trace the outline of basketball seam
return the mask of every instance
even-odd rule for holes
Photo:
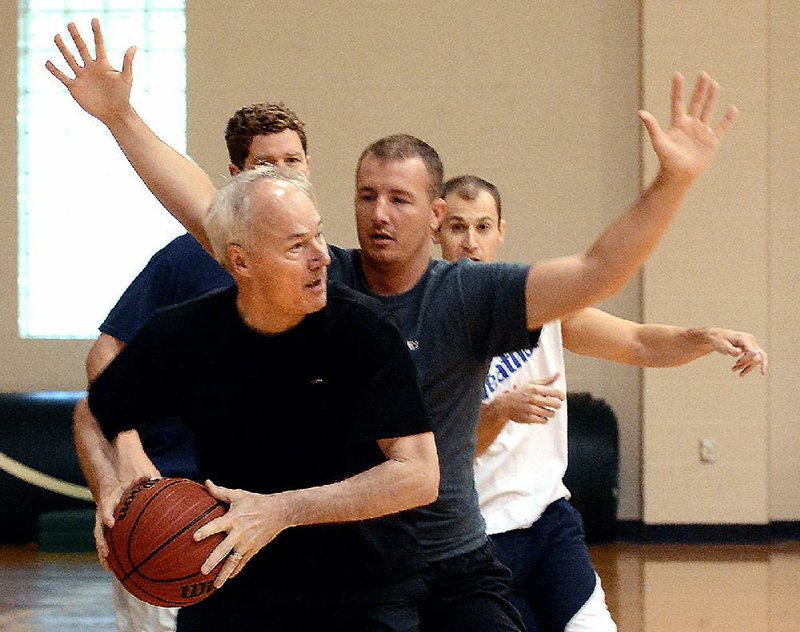
[[[207,497],[214,501],[212,505],[203,510],[204,501],[198,497],[192,503],[186,504],[169,494],[159,501],[162,495],[177,485],[179,489],[187,484],[201,488],[196,482],[183,478],[170,481],[156,489],[152,495],[146,498],[135,514],[129,528],[129,533],[119,542],[110,537],[108,563],[119,571],[117,578],[126,589],[139,598],[152,604],[165,607],[191,605],[199,600],[194,596],[180,597],[159,595],[157,585],[181,585],[181,596],[184,584],[202,581],[205,595],[201,599],[209,595],[214,591],[213,582],[216,576],[213,572],[206,575],[198,571],[185,576],[160,579],[150,577],[142,570],[145,566],[176,541],[221,507],[225,513],[227,504],[211,497],[206,491]],[[179,507],[178,515],[181,521],[190,518],[190,522],[171,535],[134,565],[132,557],[133,551],[144,552],[141,545],[134,546],[134,538],[150,505],[157,502],[166,503],[164,511],[168,511],[168,506]],[[174,528],[174,520],[161,516],[157,517],[161,528],[168,532],[171,521]],[[202,510],[199,515],[191,516],[198,510]],[[211,545],[216,546],[212,540]],[[224,533],[218,535],[224,537]]]
[[[135,533],[142,515],[150,504],[155,501],[155,499],[167,490],[176,485],[185,483],[188,479],[181,479],[183,478],[171,481],[162,488],[157,490],[152,497],[146,500],[143,506],[139,511],[134,520],[133,525],[130,530],[126,544],[123,548],[127,558],[128,566],[134,566],[131,557],[131,541]]]
[[[216,503],[194,519],[153,550],[142,560],[137,564],[124,576],[123,581],[127,579],[134,573],[138,572],[139,568],[146,563],[167,546],[218,507],[224,506],[224,503],[217,501]],[[160,580],[162,581],[174,581],[183,579],[185,578],[176,578],[169,580]],[[147,579],[150,581],[158,582],[159,580]],[[187,577],[193,577],[195,574]]]

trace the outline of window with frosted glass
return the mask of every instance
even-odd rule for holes
[[[185,151],[186,125],[185,0],[20,0],[18,16],[18,224],[19,228],[18,319],[20,336],[32,338],[93,338],[108,310],[153,253],[182,231],[142,184],[103,125],[85,113],[44,66],[48,58],[71,76],[52,39],[57,32],[71,45],[65,25],[74,20],[93,53],[90,18],[100,18],[109,59],[115,68],[121,68],[123,52],[131,45],[137,45],[131,103],[162,139],[180,151]]]

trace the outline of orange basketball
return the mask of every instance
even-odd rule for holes
[[[193,533],[203,525],[226,513],[227,505],[213,497],[204,486],[188,479],[178,478],[160,478],[137,484],[124,495],[114,512],[115,524],[113,528],[104,530],[109,548],[108,563],[117,578],[129,592],[142,601],[161,607],[179,607],[196,603],[206,598],[215,590],[213,582],[223,564],[218,564],[209,575],[201,575],[200,568],[211,552],[225,537],[224,533],[215,534],[199,542],[193,540]]]

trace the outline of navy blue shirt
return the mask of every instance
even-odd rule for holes
[[[99,328],[103,332],[125,343],[129,343],[141,328],[157,310],[200,297],[208,292],[233,285],[233,278],[200,245],[188,232],[174,239],[154,255],[125,291]]]

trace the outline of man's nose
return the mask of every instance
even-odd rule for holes
[[[315,242],[315,249],[310,260],[310,268],[315,269],[328,266],[331,262],[330,254],[329,253],[327,243],[324,238],[322,238]]]
[[[464,236],[463,243],[464,248],[471,251],[475,249],[477,245],[477,241],[475,231],[471,228],[466,231]]]
[[[388,222],[389,214],[388,209],[389,205],[386,199],[380,196],[375,200],[374,211],[374,217],[375,223],[380,224]]]

